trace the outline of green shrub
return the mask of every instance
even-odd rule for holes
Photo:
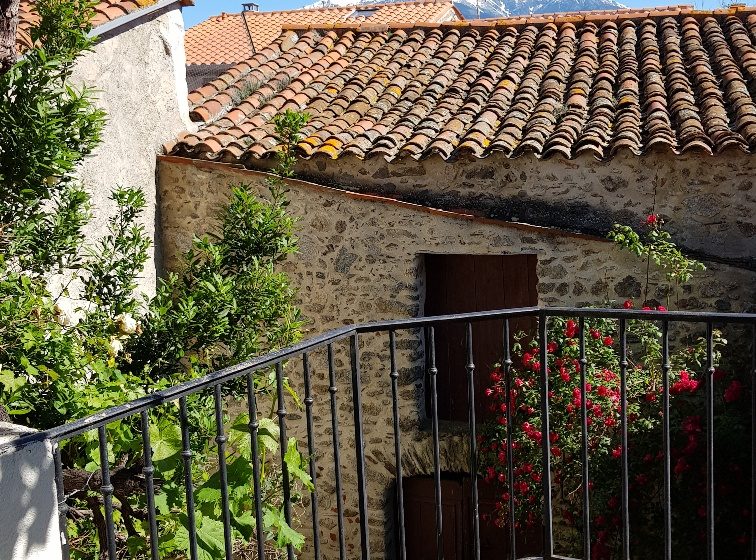
[[[90,243],[83,233],[91,218],[89,197],[74,175],[75,167],[98,145],[105,115],[92,104],[93,91],[70,84],[71,71],[78,57],[93,45],[87,37],[91,7],[89,1],[36,0],[40,21],[31,34],[37,46],[0,78],[0,180],[4,195],[0,199],[0,401],[16,422],[40,429],[50,428],[297,341],[301,323],[289,280],[275,265],[296,252],[295,222],[286,212],[287,201],[281,180],[271,180],[269,198],[258,198],[249,185],[236,185],[218,217],[218,230],[196,238],[181,270],[160,281],[153,299],[135,293],[150,245],[139,219],[146,201],[140,190],[118,187],[111,194],[117,208],[102,237]],[[148,551],[144,490],[138,480],[143,464],[139,418],[128,418],[107,425],[108,453],[115,489],[117,545],[130,558],[143,558]],[[164,405],[149,412],[150,432],[159,490],[156,498],[161,534],[161,557],[184,557],[188,547],[177,407]],[[100,466],[96,431],[63,443],[64,479],[71,509],[70,538],[73,558],[92,559],[106,547],[101,497],[95,483]],[[202,558],[219,557],[218,543],[223,543],[214,447],[213,397],[201,393],[188,399],[194,457],[192,478],[196,487],[198,535]],[[268,458],[262,483],[265,531],[273,547],[302,546],[303,537],[284,522],[282,511],[282,474],[273,464],[271,453],[284,445],[295,498],[311,484],[295,440],[279,441],[277,425],[268,417],[261,418],[260,444]],[[250,482],[250,443],[246,416],[232,417],[225,411],[230,440],[227,454],[234,539],[249,542],[253,537],[254,502]],[[291,177],[294,161],[293,146],[307,116],[286,112],[273,122],[284,146],[277,174]],[[255,375],[255,390],[269,398],[277,396],[268,371]],[[223,404],[243,397],[240,386],[229,386]]]

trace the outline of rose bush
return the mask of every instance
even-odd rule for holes
[[[582,431],[582,408],[584,394],[588,428],[590,519],[592,558],[599,560],[617,559],[621,542],[621,460],[623,455],[621,424],[621,375],[618,324],[616,320],[586,319],[583,334],[586,360],[584,389],[581,382],[580,329],[576,319],[550,318],[547,330],[547,374],[549,379],[550,433],[542,432],[540,347],[528,332],[515,336],[511,366],[493,369],[486,393],[489,419],[479,439],[481,478],[495,486],[499,497],[492,522],[502,526],[511,521],[522,531],[542,524],[543,481],[542,451],[545,437],[551,450],[552,497],[559,548],[580,555],[583,526]],[[658,323],[667,307],[652,304],[643,306],[652,321],[628,320],[627,325],[627,406],[629,503],[633,557],[654,559],[663,549],[663,486],[664,482],[662,334]],[[707,340],[698,333],[679,329],[671,333],[675,349],[670,355],[669,386],[670,404],[673,535],[673,550],[683,558],[701,557],[705,540],[706,515],[705,388]],[[750,500],[750,422],[748,368],[734,357],[723,356],[727,343],[721,332],[713,331],[715,412],[715,490],[718,555],[728,558],[746,558],[749,546]],[[702,265],[686,261],[661,230],[662,220],[654,213],[645,221],[655,240],[664,239],[664,249],[676,272],[666,276],[677,287]],[[633,251],[660,262],[635,233],[631,243]],[[508,420],[512,431],[512,485],[508,477]],[[634,308],[634,301],[626,300],[622,307]]]
[[[540,525],[542,502],[542,446],[545,436],[550,441],[555,513],[567,527],[576,529],[566,538],[568,546],[579,546],[583,500],[581,411],[582,399],[578,325],[575,320],[553,319],[548,330],[547,369],[549,377],[550,431],[545,435],[541,427],[539,350],[536,342],[514,344],[515,356],[509,372],[509,394],[505,372],[500,367],[490,373],[491,385],[486,391],[489,412],[494,417],[481,438],[482,477],[500,490],[496,522],[502,526],[513,516],[516,527]],[[663,448],[662,425],[662,364],[658,343],[661,333],[654,323],[628,321],[627,415],[630,510],[634,551],[642,557],[653,557],[662,545]],[[610,559],[618,548],[621,536],[621,384],[616,322],[606,320],[585,321],[586,380],[585,389],[588,429],[589,481],[593,559]],[[704,404],[705,339],[670,355],[671,448],[675,549],[689,552],[687,558],[694,558],[704,536],[706,509],[705,409]],[[718,526],[719,544],[727,558],[745,557],[748,545],[749,448],[748,403],[746,383],[739,377],[720,368],[715,369],[716,470],[717,519],[729,521]],[[513,486],[509,488],[507,468],[507,411],[512,422]],[[727,342],[715,331],[715,352]],[[516,509],[510,512],[510,497]]]

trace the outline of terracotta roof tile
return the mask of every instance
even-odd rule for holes
[[[359,25],[346,29],[284,31],[276,41],[211,84],[192,93],[193,119],[202,123],[199,132],[186,134],[168,149],[171,153],[191,157],[244,163],[271,154],[277,147],[270,120],[276,113],[290,108],[311,113],[299,147],[305,158],[320,154],[333,158],[349,153],[364,159],[379,155],[389,160],[401,157],[423,158],[436,153],[446,160],[465,155],[482,158],[497,150],[512,158],[525,153],[572,158],[586,152],[604,160],[625,149],[639,155],[651,150],[718,152],[733,147],[749,153],[756,150],[756,15],[747,9],[730,9],[718,14],[685,8],[668,7],[642,11],[638,18],[621,17],[630,11],[599,13],[541,18],[474,22],[469,27],[426,23],[372,32]]]
[[[153,4],[158,0],[101,0],[94,5],[94,13],[92,21],[94,27],[114,20],[122,16]],[[31,39],[29,33],[30,28],[37,22],[38,16],[34,9],[34,0],[20,0],[19,7],[19,20],[17,38],[17,44],[20,51],[31,47]],[[188,5],[193,3],[189,0],[183,0],[181,4]]]
[[[302,29],[315,28],[323,30],[333,28],[348,27],[358,24],[381,26],[404,24],[412,25],[418,22],[440,22],[461,16],[453,6],[452,0],[414,0],[402,2],[370,5],[361,7],[375,9],[374,14],[369,17],[350,17],[355,11],[356,6],[305,9],[267,12],[248,11],[234,14],[225,13],[210,18],[186,31],[185,41],[188,64],[213,64],[236,63],[267,47],[279,37],[284,27],[296,27]]]

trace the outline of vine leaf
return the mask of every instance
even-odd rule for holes
[[[302,482],[308,490],[312,491],[314,488],[312,481],[309,474],[303,469],[306,465],[302,457],[297,448],[297,439],[293,437],[288,439],[287,449],[284,458],[288,468],[290,476]]]
[[[275,508],[271,508],[266,511],[264,518],[264,522],[267,526],[272,527],[276,530],[277,536],[277,546],[282,548],[290,544],[299,551],[304,543],[304,536],[299,533],[290,527],[286,522],[284,513],[279,509]]]

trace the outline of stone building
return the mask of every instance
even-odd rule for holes
[[[169,269],[196,233],[211,225],[213,208],[227,197],[230,184],[247,182],[265,192],[263,179],[277,145],[269,120],[287,108],[311,113],[300,144],[299,180],[289,182],[292,213],[299,218],[300,254],[285,265],[299,290],[300,305],[313,333],[349,323],[469,310],[482,301],[449,302],[431,294],[475,284],[495,267],[504,275],[489,302],[575,306],[642,297],[639,263],[605,240],[613,222],[640,226],[648,213],[660,214],[680,246],[706,262],[709,270],[681,289],[674,306],[698,310],[753,311],[756,300],[755,164],[756,134],[756,10],[736,7],[708,12],[681,7],[654,10],[583,13],[500,20],[381,27],[355,25],[321,29],[285,29],[277,40],[191,96],[191,116],[200,129],[182,134],[158,160],[163,253]],[[371,549],[393,556],[393,441],[385,339],[362,340],[365,429],[370,501],[371,519]],[[406,436],[402,460],[407,477],[432,473],[423,368],[418,333],[405,333],[401,339],[401,427]],[[465,436],[457,433],[452,412],[442,440],[442,468],[449,473],[467,473]],[[333,546],[335,528],[332,473],[321,472],[321,539]],[[348,527],[357,519],[354,465],[346,453],[343,466]],[[329,449],[327,402],[316,403],[319,449]],[[327,394],[327,375],[321,360],[314,358],[315,394]],[[342,427],[351,425],[348,390],[342,408]],[[342,446],[351,450],[355,438],[343,427]],[[348,546],[359,546],[357,530],[348,532]],[[340,354],[338,365],[345,385],[347,362]],[[664,293],[653,291],[649,296],[663,301]],[[332,464],[326,450],[322,464]]]
[[[257,4],[245,2],[243,11],[239,13],[224,13],[210,18],[188,29],[186,33],[187,77],[190,90],[198,88],[212,81],[239,62],[249,58],[269,45],[278,38],[284,25],[294,25],[318,27],[357,23],[371,25],[403,24],[418,22],[443,22],[464,19],[451,0],[411,0],[399,2],[372,4],[368,6],[331,6],[307,9],[260,11]]]
[[[97,37],[95,47],[78,61],[74,71],[74,82],[93,88],[97,106],[107,112],[107,122],[103,131],[102,142],[91,156],[86,159],[77,172],[78,177],[91,196],[95,218],[88,226],[87,233],[95,237],[105,231],[106,217],[115,209],[108,196],[116,186],[140,187],[145,194],[147,205],[142,220],[154,247],[156,225],[156,154],[160,152],[163,144],[181,131],[193,126],[188,117],[187,91],[185,75],[184,32],[182,7],[192,4],[191,0],[104,0],[95,4],[92,35]],[[19,16],[18,46],[21,51],[30,44],[29,29],[37,17],[32,1],[21,0]],[[156,255],[152,254],[146,265],[140,287],[148,292],[154,292],[156,281]]]

